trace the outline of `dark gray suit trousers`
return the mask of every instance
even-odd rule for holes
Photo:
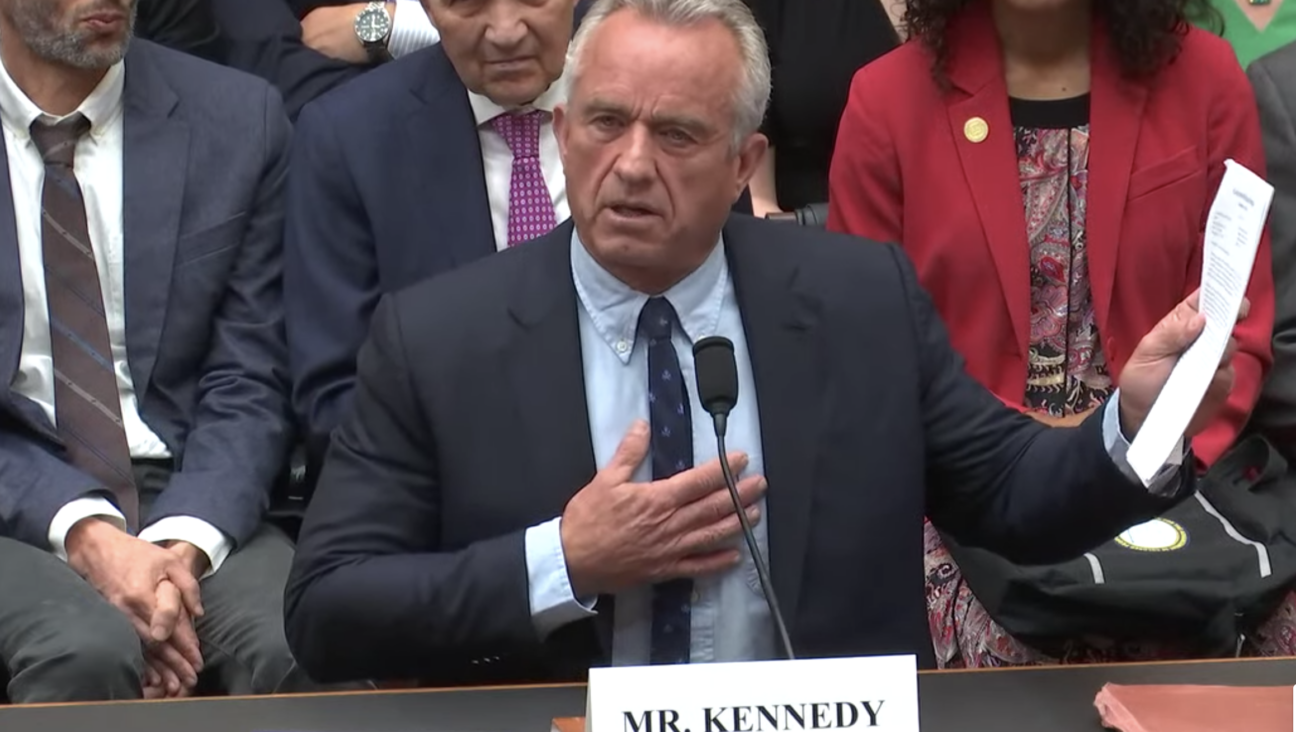
[[[141,641],[124,615],[52,553],[13,540],[0,538],[0,660],[9,673],[7,695],[13,703],[84,701],[140,698],[143,663]],[[294,662],[284,636],[282,598],[294,547],[284,534],[270,525],[262,525],[250,540],[227,558],[218,572],[200,582],[205,614],[196,624],[205,666],[198,687],[236,694],[289,693],[319,689]],[[170,479],[170,469],[156,463],[136,463],[135,472],[143,517]]]

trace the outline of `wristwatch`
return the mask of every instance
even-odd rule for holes
[[[387,45],[393,26],[392,19],[386,8],[386,2],[373,1],[368,3],[355,18],[354,29],[371,62],[376,63],[391,60]]]

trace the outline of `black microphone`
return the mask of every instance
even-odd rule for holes
[[[722,336],[712,336],[697,341],[693,346],[698,396],[703,407],[712,417],[723,476],[735,510],[740,520],[745,539],[756,567],[763,596],[769,608],[787,660],[795,660],[791,642],[772,587],[766,562],[758,548],[752,528],[741,502],[726,454],[725,437],[729,413],[738,401],[738,381],[733,342]]]

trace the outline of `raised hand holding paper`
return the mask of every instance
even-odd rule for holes
[[[1152,406],[1128,451],[1128,463],[1145,484],[1152,480],[1165,463],[1197,411],[1225,352],[1246,292],[1274,190],[1272,186],[1243,166],[1232,160],[1225,160],[1226,170],[1209,213],[1204,240],[1202,279],[1199,296],[1199,311],[1205,315],[1205,327],[1197,339],[1181,356]]]

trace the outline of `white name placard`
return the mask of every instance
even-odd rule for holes
[[[722,663],[599,668],[590,670],[585,732],[814,732],[820,730],[849,730],[861,732],[919,732],[916,658],[911,655],[739,663]]]

